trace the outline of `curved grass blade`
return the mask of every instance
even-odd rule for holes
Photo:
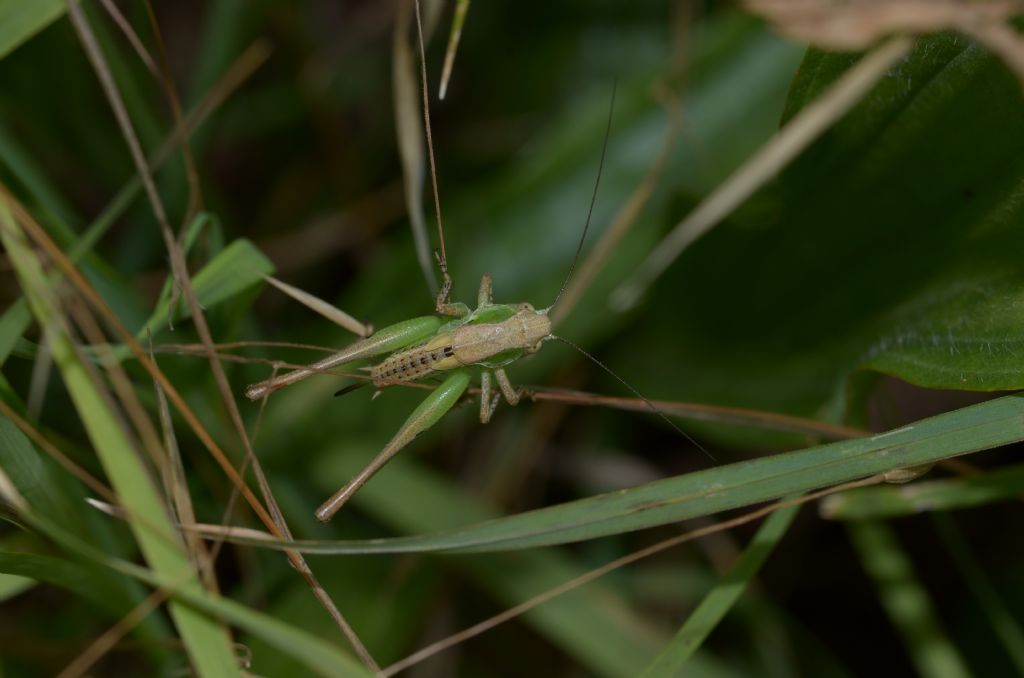
[[[849,534],[865,569],[877,586],[880,599],[894,625],[900,634],[920,675],[926,678],[967,678],[971,674],[955,646],[942,630],[927,592],[918,580],[912,565],[890,529],[880,521],[859,521],[848,523]]]
[[[101,610],[112,619],[118,619],[130,609],[117,602],[124,596],[108,584],[112,577],[123,576],[88,562],[84,562],[41,554],[0,550],[0,570],[5,576],[28,578],[34,583],[41,582],[62,588],[91,603]],[[157,642],[170,640],[166,637]]]
[[[420,104],[416,58],[407,36],[409,27],[413,25],[412,2],[401,2],[395,22],[393,41],[393,58],[392,83],[395,106],[396,132],[402,167],[406,206],[409,216],[418,262],[431,295],[438,289],[433,260],[430,253],[430,244],[421,195],[425,178],[424,129]]]
[[[969,544],[948,513],[934,513],[933,521],[947,549],[992,629],[994,635],[1000,642],[1007,655],[1020,675],[1024,675],[1024,631],[1013,615],[972,552]]]
[[[756,575],[786,533],[798,511],[800,505],[794,504],[774,512],[759,529],[741,556],[726,575],[705,597],[670,642],[647,668],[642,675],[646,678],[652,678],[677,676],[703,642],[739,599],[749,583]]]
[[[273,264],[251,241],[242,238],[234,241],[210,260],[192,279],[194,292],[202,307],[208,309],[232,299],[245,290],[264,281],[264,276],[274,272]],[[170,302],[174,296],[169,285],[165,285],[164,291],[150,316],[136,336],[145,338],[148,332],[157,332],[167,324],[171,315]],[[17,305],[0,318],[0,349],[13,349],[18,336],[13,333],[18,330],[24,331],[27,309],[14,311]],[[173,314],[174,321],[191,317],[191,310],[185,305],[178,305]],[[125,347],[114,351],[122,359],[132,355]]]
[[[471,552],[501,551],[566,543],[638,530],[724,511],[895,470],[925,464],[1018,441],[1024,438],[1024,395],[1010,395],[934,417],[888,432],[865,438],[837,442],[755,460],[731,464],[503,518],[419,536],[357,541],[305,541],[284,543],[267,540],[238,540],[280,548],[291,546],[308,553],[382,553],[448,551]],[[451,515],[452,522],[466,519],[464,515]]]

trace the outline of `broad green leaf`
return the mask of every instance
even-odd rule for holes
[[[886,76],[863,101],[742,210],[687,251],[658,286],[651,306],[683,320],[672,325],[651,312],[639,321],[619,354],[643,392],[661,397],[666,380],[674,384],[677,397],[814,415],[843,391],[851,374],[859,370],[881,371],[926,387],[989,391],[1024,388],[1024,363],[1014,358],[1022,350],[1019,328],[1024,320],[1024,275],[1015,255],[1024,245],[1024,124],[1024,100],[1019,82],[997,59],[963,37],[942,35],[921,40],[908,58]],[[791,89],[786,119],[820,94],[858,57],[810,52]]]
[[[65,0],[0,0],[0,58],[5,56],[61,16],[65,10]]]

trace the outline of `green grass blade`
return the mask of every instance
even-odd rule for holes
[[[76,224],[79,220],[72,207],[51,180],[30,151],[13,135],[6,125],[0,120],[0,162],[8,168],[38,205],[62,225],[58,226],[60,238],[68,237],[72,232],[62,224]]]
[[[61,16],[65,10],[65,0],[0,0],[0,58],[5,56]]]
[[[447,529],[440,533],[372,541],[298,542],[298,547],[308,553],[384,553],[438,551],[484,552],[508,550],[565,543],[643,529],[780,498],[788,494],[814,490],[897,469],[926,464],[1024,439],[1024,396],[1010,395],[934,417],[889,432],[718,467],[490,521]],[[466,522],[466,514],[449,515],[450,526]]]
[[[981,506],[996,502],[1015,500],[1024,494],[1024,465],[1015,465],[1004,468],[988,471],[981,474],[964,477],[919,481],[903,485],[889,485],[857,489],[824,498],[820,506],[821,515],[825,518],[843,520],[882,519],[916,514],[928,511],[954,510]]]
[[[912,565],[889,528],[883,522],[869,521],[849,522],[848,527],[851,540],[859,555],[864,568],[874,581],[881,601],[889,617],[899,632],[918,671],[924,678],[965,678],[971,675],[955,646],[942,630],[927,592],[918,580]]]
[[[0,207],[0,235],[39,325],[50,330],[50,349],[80,418],[123,507],[129,512],[129,523],[146,560],[157,575],[179,583],[183,589],[200,590],[200,586],[187,556],[171,524],[158,492],[126,434],[118,415],[109,408],[107,395],[101,392],[76,353],[71,339],[56,306],[42,267],[4,202]],[[238,668],[229,636],[218,622],[181,603],[171,603],[170,610],[197,673],[206,676],[238,675]]]
[[[245,290],[263,281],[263,276],[274,272],[273,264],[252,242],[245,239],[238,239],[230,244],[205,265],[193,278],[193,289],[201,305],[207,310],[230,300]],[[14,350],[21,335],[27,328],[31,316],[23,300],[19,299],[0,318],[0,364]],[[165,326],[168,321],[171,285],[167,284],[149,318],[139,331],[138,336],[144,339],[148,330],[156,333]],[[179,304],[175,310],[174,321],[187,318],[192,314],[185,304]],[[119,357],[126,357],[130,354],[125,348],[118,352]]]
[[[1015,619],[975,558],[969,545],[949,514],[944,512],[933,514],[933,520],[944,543],[965,581],[984,612],[988,622],[1012,663],[1020,675],[1024,675],[1024,630]]]
[[[30,577],[0,573],[0,603],[16,596],[34,587],[37,583],[35,579]]]
[[[792,505],[775,512],[765,521],[743,553],[731,569],[705,598],[687,620],[676,635],[645,670],[643,676],[651,678],[677,676],[703,642],[739,599],[748,585],[785,535],[798,511],[800,505]]]
[[[33,553],[0,550],[0,571],[7,576],[17,576],[27,578],[62,588],[93,604],[112,620],[119,619],[132,608],[122,605],[119,601],[124,598],[108,584],[113,578],[124,576],[89,562]]]
[[[244,290],[262,281],[264,275],[272,273],[274,269],[273,265],[253,243],[246,239],[239,239],[234,241],[218,254],[192,278],[193,289],[200,304],[206,309],[227,300]],[[165,296],[160,301],[139,333],[139,337],[145,337],[147,330],[156,332],[167,322],[169,313],[169,298]],[[191,313],[185,304],[180,304],[174,315],[175,320],[189,317]]]
[[[135,555],[134,547],[122,532],[115,532],[109,522],[95,510],[85,510],[87,495],[81,483],[36,449],[22,431],[7,417],[0,415],[0,466],[19,493],[29,502],[35,512],[58,523],[111,556],[128,557]],[[48,570],[32,560],[31,554],[17,553],[10,556],[0,571],[34,577],[70,589],[99,606],[111,620],[119,619],[144,600],[144,589],[129,578],[104,568],[96,568],[81,562],[70,564],[58,576],[50,577],[43,576]],[[151,615],[140,624],[135,633],[139,639],[156,647],[165,646],[171,639],[171,630],[161,617]],[[24,409],[11,392],[3,395],[4,402],[18,413]],[[22,558],[22,569],[17,569],[17,557]]]

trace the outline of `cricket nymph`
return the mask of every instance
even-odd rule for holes
[[[480,364],[495,368],[513,361],[524,353],[535,351],[551,333],[551,322],[546,314],[535,310],[527,304],[522,304],[517,312],[505,321],[494,323],[468,323],[460,325],[419,345],[393,354],[369,370],[375,386],[382,387],[391,384],[418,380],[435,371],[451,370],[459,367]]]

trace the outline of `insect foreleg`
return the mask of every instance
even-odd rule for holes
[[[329,499],[316,510],[315,515],[318,520],[326,522],[378,471],[399,451],[412,441],[415,437],[435,424],[459,399],[468,387],[470,379],[469,374],[463,370],[456,370],[444,382],[421,402],[387,444],[370,463]]]
[[[442,284],[440,289],[436,298],[436,312],[441,315],[449,317],[461,318],[469,314],[470,311],[466,305],[460,302],[452,303],[449,301],[452,284],[452,279],[448,271],[446,260],[436,251],[435,256],[442,274]]]

